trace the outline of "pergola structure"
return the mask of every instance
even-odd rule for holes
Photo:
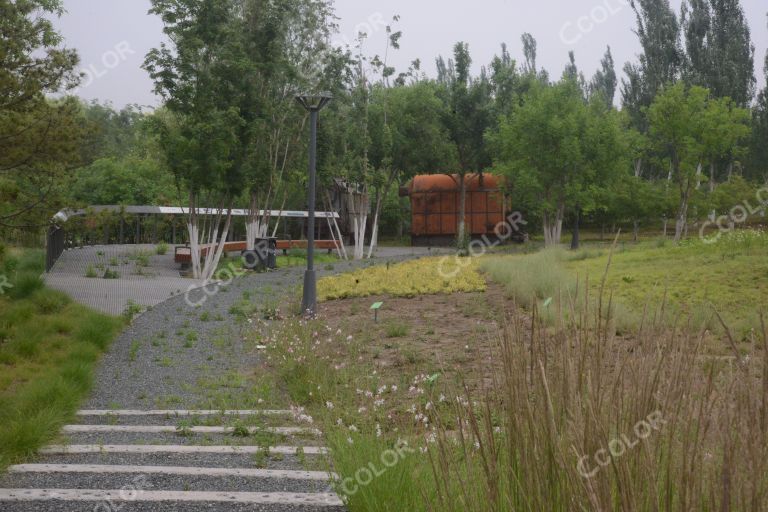
[[[175,245],[180,240],[185,240],[186,228],[184,223],[177,223],[176,219],[184,219],[190,212],[189,208],[166,206],[149,206],[95,205],[87,208],[73,209],[63,209],[53,217],[47,235],[47,244],[46,271],[50,270],[64,250],[75,245],[97,245],[97,240],[109,245],[113,239],[115,243],[124,244],[128,239],[139,244],[144,234],[144,226],[147,219],[153,217],[171,218],[170,243]],[[74,218],[105,213],[117,215],[115,226],[103,225],[101,233],[79,243],[72,239],[68,240],[64,225]],[[281,210],[273,210],[268,212],[260,211],[260,217],[266,214],[269,218],[282,219],[308,219],[309,213],[305,211]],[[331,222],[336,223],[339,218],[338,212],[316,212],[316,217],[326,219],[326,223],[318,223],[317,230],[327,229],[332,234]],[[203,216],[216,216],[226,211],[214,208],[198,208],[197,214]],[[244,218],[249,215],[249,210],[241,209],[232,209],[232,217]],[[156,224],[149,240],[156,242],[160,240]],[[232,228],[227,239],[235,240],[237,236],[236,230]],[[129,223],[128,216],[134,218]],[[304,230],[302,225],[302,236],[304,236]],[[180,232],[183,236],[177,237]],[[287,222],[285,227],[287,232]]]

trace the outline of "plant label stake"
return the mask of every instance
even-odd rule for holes
[[[381,308],[383,306],[383,302],[377,302],[372,305],[370,309],[374,311],[374,318],[375,322],[378,322],[378,312]]]

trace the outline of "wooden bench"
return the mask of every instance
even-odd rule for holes
[[[175,248],[174,259],[176,263],[185,264],[191,263],[191,248],[188,246],[178,246]],[[246,242],[229,242],[224,244],[224,252],[241,252],[245,250],[247,246]],[[209,251],[217,246],[214,244],[206,244],[200,246],[200,250],[201,258],[206,257]]]
[[[286,255],[288,250],[293,249],[307,249],[308,245],[308,240],[278,240],[275,247]],[[174,261],[179,264],[188,265],[191,263],[191,248],[188,246],[175,246]],[[326,249],[329,254],[334,250],[339,249],[339,242],[332,240],[316,240],[314,245],[316,249]],[[241,252],[247,249],[247,242],[228,242],[224,244],[224,253],[237,252]],[[216,244],[206,244],[200,246],[201,258],[206,257],[209,251],[217,247]]]
[[[289,249],[308,249],[308,240],[279,240],[277,243],[277,249],[282,250],[285,255]],[[316,240],[313,246],[317,249],[326,249],[329,254],[334,250],[340,249],[338,241],[330,240]]]

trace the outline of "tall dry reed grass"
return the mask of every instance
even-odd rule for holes
[[[436,492],[428,497],[430,510],[437,512],[470,511],[768,511],[768,338],[763,320],[761,337],[747,351],[737,346],[724,327],[733,354],[727,357],[713,357],[704,350],[710,332],[682,316],[671,317],[664,304],[646,310],[634,335],[616,337],[610,295],[603,289],[598,298],[568,296],[558,309],[554,326],[540,317],[535,303],[525,312],[516,307],[509,313],[498,340],[500,367],[481,396],[467,394],[453,403],[455,422],[439,424],[436,448],[429,451]]]

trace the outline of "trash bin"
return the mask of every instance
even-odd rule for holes
[[[259,238],[255,240],[254,251],[245,250],[242,254],[246,268],[253,269],[261,268],[276,269],[277,242],[277,238]]]

